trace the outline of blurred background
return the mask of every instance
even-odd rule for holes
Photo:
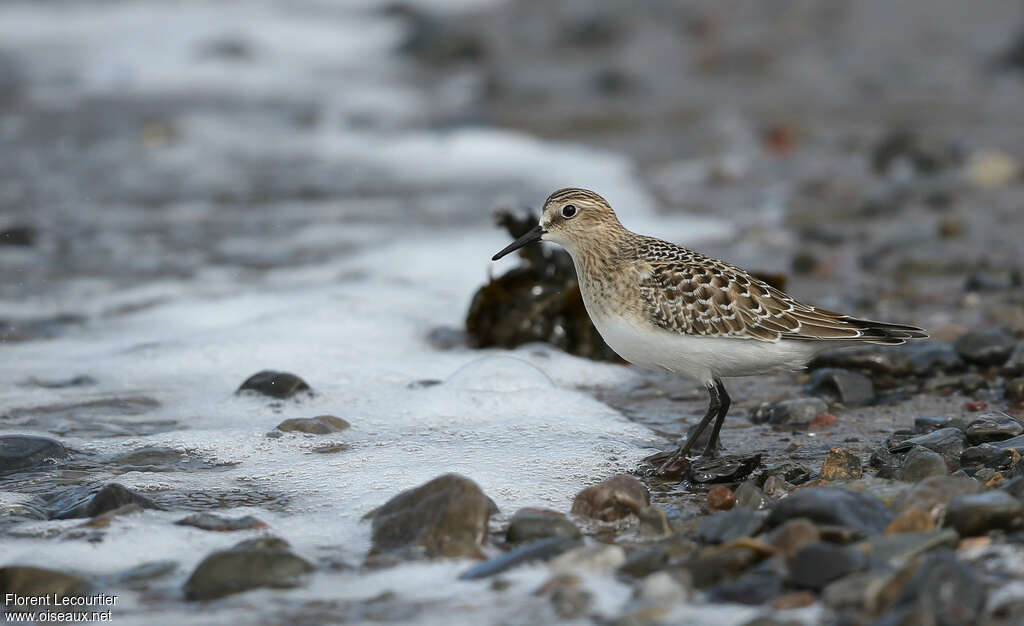
[[[524,506],[567,511],[576,492],[670,445],[707,405],[695,383],[572,357],[537,343],[508,355],[471,348],[543,340],[586,356],[615,358],[594,343],[577,297],[558,300],[555,320],[538,317],[551,293],[571,294],[571,270],[552,257],[559,278],[540,290],[536,276],[512,275],[533,308],[473,297],[490,279],[510,276],[522,259],[488,260],[510,240],[514,219],[561,186],[589,187],[609,199],[626,227],[699,249],[766,276],[803,301],[870,318],[921,325],[947,343],[967,330],[1004,326],[994,350],[1005,360],[1024,330],[1024,3],[1001,1],[772,0],[715,2],[579,0],[282,0],[224,1],[6,0],[0,4],[0,391],[1,461],[26,472],[0,476],[0,565],[29,565],[91,576],[120,595],[122,623],[317,623],[345,618],[450,623],[453,616],[480,623],[548,623],[550,602],[533,594],[549,577],[541,567],[526,572],[517,587],[453,582],[467,563],[449,560],[360,569],[372,542],[363,515],[396,493],[449,471],[469,475],[508,515]],[[176,525],[183,511],[256,515],[317,568],[309,585],[288,591],[257,591],[212,606],[183,603],[182,584],[202,557],[239,539]],[[933,376],[930,368],[894,400],[841,415],[835,438],[803,436],[803,461],[816,468],[838,438],[866,459],[881,438],[924,414],[960,414],[967,393],[1003,406],[1002,377]],[[775,462],[791,459],[789,434],[743,420],[762,402],[799,394],[795,374],[736,386],[727,440],[733,451],[767,450]],[[54,516],[114,480],[164,506],[83,531]],[[241,382],[264,367],[299,374],[315,391],[295,402],[233,395]],[[352,426],[331,441],[275,430],[283,418],[338,415]],[[656,496],[673,522],[702,514],[705,500],[673,484]],[[595,589],[604,618],[618,617],[635,590],[606,574]],[[465,334],[470,303],[497,337]],[[724,618],[719,605],[694,623],[736,623],[754,609]]]

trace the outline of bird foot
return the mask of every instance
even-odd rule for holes
[[[644,459],[652,468],[652,475],[657,477],[670,479],[679,478],[686,474],[692,462],[686,456],[686,452],[681,448],[676,450],[663,452],[655,454]]]

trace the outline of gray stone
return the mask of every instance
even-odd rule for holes
[[[1002,365],[1007,361],[1017,342],[1004,328],[994,328],[982,330],[972,330],[955,339],[954,346],[960,356],[966,361],[984,366],[993,365]]]
[[[736,508],[729,510],[702,517],[697,527],[696,536],[702,543],[716,544],[725,543],[741,537],[751,537],[757,535],[765,524],[768,513],[747,508]]]
[[[735,507],[746,508],[757,510],[766,508],[767,502],[760,488],[751,479],[741,484],[735,491]]]
[[[745,479],[760,465],[761,457],[760,453],[755,454],[723,456],[713,459],[703,459],[695,461],[689,471],[689,477],[692,482],[700,484],[735,483]]]
[[[910,438],[892,448],[891,452],[901,453],[908,451],[915,445],[922,446],[940,454],[944,459],[951,472],[959,468],[960,462],[960,456],[964,449],[966,441],[966,436],[961,430],[954,428],[943,428],[930,433]]]
[[[322,415],[317,417],[307,418],[292,418],[282,421],[276,428],[283,432],[301,432],[309,434],[328,434],[340,432],[350,427],[350,425],[346,420],[330,415]]]
[[[882,532],[893,519],[893,515],[880,500],[868,494],[844,489],[812,487],[802,489],[791,494],[776,504],[772,509],[766,523],[767,527],[775,527],[787,520],[801,517],[806,518],[818,524],[824,524],[844,526],[868,535]]]
[[[582,545],[579,539],[560,536],[551,536],[544,539],[534,541],[518,547],[509,552],[483,562],[465,571],[459,575],[459,579],[470,580],[490,577],[528,563],[545,562]]]
[[[1024,374],[1024,341],[1019,341],[1014,347],[1001,370],[1004,375],[1011,376],[1019,376]]]
[[[917,482],[931,476],[948,474],[948,468],[946,462],[940,454],[922,446],[914,446],[905,456],[899,472],[899,479],[906,482]]]
[[[302,391],[310,390],[309,384],[294,374],[270,370],[263,370],[249,377],[238,389],[237,393],[250,391],[277,398],[289,398]]]
[[[497,507],[471,479],[455,474],[446,474],[415,488],[400,493],[368,515],[372,520],[372,543],[371,556],[386,552],[406,557],[424,556],[429,557],[482,557],[480,547],[487,536],[489,516],[497,512]]]
[[[149,499],[117,483],[109,483],[103,487],[96,493],[84,501],[77,503],[58,512],[54,515],[54,519],[65,519],[94,517],[118,509],[127,505],[136,504],[144,509],[165,510],[161,506]]]
[[[983,576],[971,565],[957,558],[952,550],[938,550],[910,563],[892,578],[891,584],[895,586],[903,579],[909,582],[892,591],[898,591],[889,611],[873,623],[879,626],[893,626],[911,624],[971,625],[981,623],[987,596],[987,588]]]
[[[914,424],[914,432],[920,434],[927,434],[945,428],[956,428],[962,430],[966,429],[966,421],[961,416],[926,416],[915,418]]]
[[[224,532],[228,531],[247,530],[269,527],[266,523],[253,516],[245,516],[238,518],[229,518],[209,513],[197,513],[173,522],[178,525],[192,526],[203,530]]]
[[[788,581],[796,587],[819,591],[832,582],[854,572],[866,569],[868,565],[868,560],[865,555],[857,550],[824,542],[814,542],[806,545],[797,551],[790,566]]]
[[[616,521],[636,512],[650,504],[650,495],[646,487],[635,478],[627,475],[617,475],[578,493],[573,503],[572,513],[604,521]]]
[[[826,368],[837,368],[873,374],[879,374],[893,376],[905,376],[913,372],[913,364],[907,354],[900,350],[895,350],[890,347],[873,345],[866,345],[853,348],[836,349],[823,352],[817,356],[810,362],[809,367],[813,369]]]
[[[0,437],[0,472],[25,469],[41,465],[51,460],[64,458],[67,454],[65,447],[58,441],[44,437],[25,435],[5,435]]]
[[[961,536],[976,536],[993,529],[1014,530],[1024,528],[1024,503],[1005,491],[995,490],[976,494],[962,495],[952,499],[946,514],[945,525],[956,529]]]
[[[290,547],[286,541],[271,537],[244,541],[229,549],[212,553],[199,563],[186,582],[184,588],[187,600],[210,600],[260,587],[287,588],[299,586],[307,574],[316,569],[309,562],[291,552]]]
[[[774,425],[800,425],[809,423],[813,418],[819,414],[827,412],[828,408],[825,402],[819,398],[813,397],[791,399],[772,403],[763,403],[752,412],[750,419],[754,424],[766,423]]]
[[[941,372],[952,372],[961,370],[965,365],[963,360],[951,344],[943,342],[917,342],[909,343],[902,347],[902,351],[910,359],[914,375],[922,377]]]
[[[582,534],[577,526],[571,521],[558,513],[529,509],[524,509],[517,512],[513,517],[506,532],[506,540],[510,543],[518,543],[534,541],[551,537],[565,537],[575,539],[581,538]]]
[[[871,403],[875,398],[874,386],[870,378],[858,372],[836,368],[825,368],[813,371],[806,388],[808,393],[839,401],[845,405],[852,406],[859,406]]]
[[[56,598],[77,597],[84,596],[90,587],[90,583],[79,576],[59,571],[27,566],[9,566],[0,568],[0,594],[14,594],[19,596]]]
[[[983,414],[971,422],[965,431],[969,442],[976,444],[1009,439],[1024,433],[1024,424],[1003,412],[991,412]]]

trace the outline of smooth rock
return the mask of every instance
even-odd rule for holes
[[[821,535],[817,527],[810,520],[803,518],[789,519],[779,526],[768,535],[767,540],[786,560],[791,559],[803,546],[821,541]]]
[[[208,531],[232,531],[265,528],[269,526],[254,516],[245,516],[238,518],[229,518],[209,513],[197,513],[173,522],[177,525],[191,526]]]
[[[960,390],[966,395],[970,395],[988,386],[988,380],[983,376],[975,372],[969,372],[962,375],[960,379]]]
[[[969,442],[976,445],[980,443],[1006,440],[1024,433],[1024,424],[1003,412],[991,412],[983,414],[971,422],[965,431]]]
[[[530,508],[519,510],[514,514],[506,531],[506,541],[513,544],[534,541],[551,537],[564,537],[574,539],[582,538],[581,530],[571,521],[564,516],[556,512]]]
[[[670,553],[668,549],[660,545],[647,549],[634,550],[627,555],[626,562],[618,568],[617,574],[634,578],[643,578],[653,573],[664,570],[668,567],[670,560]]]
[[[874,623],[880,626],[894,626],[908,624],[972,625],[980,623],[987,598],[987,588],[982,574],[969,564],[962,561],[950,550],[937,550],[908,564],[894,576],[894,588],[890,593],[896,597],[888,612]],[[906,579],[905,585],[898,583]]]
[[[536,562],[546,562],[572,549],[580,547],[581,543],[578,539],[561,536],[551,536],[544,539],[527,543],[499,556],[480,563],[459,575],[459,579],[468,580],[478,579],[493,576],[524,564]]]
[[[826,368],[813,371],[806,387],[807,392],[815,395],[822,396],[831,400],[836,400],[848,406],[861,406],[873,402],[875,398],[875,389],[871,379],[863,374],[849,370],[836,368]]]
[[[130,504],[136,504],[145,509],[165,510],[164,508],[147,498],[117,483],[109,483],[88,499],[60,511],[55,515],[53,519],[66,519],[92,517],[115,510]]]
[[[149,446],[114,456],[110,461],[123,467],[138,468],[147,468],[148,472],[158,468],[162,469],[171,467],[182,461],[186,455],[179,450],[173,448],[157,446]]]
[[[595,544],[593,545],[577,547],[563,553],[549,563],[549,567],[553,572],[561,574],[577,573],[590,574],[610,574],[626,562],[626,556],[625,551],[621,546],[605,544]]]
[[[922,446],[940,454],[946,462],[949,471],[954,471],[960,467],[960,456],[964,449],[966,442],[966,436],[961,430],[954,428],[943,428],[930,433],[910,438],[890,449],[891,452],[898,453],[907,452],[915,445]]]
[[[650,574],[641,580],[637,586],[635,594],[635,605],[642,610],[646,608],[667,610],[676,605],[689,600],[691,596],[691,590],[670,573],[661,571]]]
[[[683,563],[682,568],[689,572],[695,587],[703,589],[735,577],[752,566],[764,559],[765,553],[745,546],[722,546],[724,547],[707,549]]]
[[[936,530],[880,535],[853,545],[854,549],[868,556],[872,563],[879,567],[891,568],[900,567],[911,559],[930,551],[942,548],[955,548],[959,541],[959,535],[951,528]]]
[[[1024,375],[1007,381],[1004,392],[1005,397],[1008,402],[1017,405],[1024,404]]]
[[[748,480],[741,484],[735,491],[735,507],[747,508],[757,510],[763,509],[767,507],[767,501],[763,493],[753,480]]]
[[[951,501],[958,495],[978,493],[984,488],[981,483],[966,476],[954,475],[947,476],[934,476],[926,478],[914,485],[904,496],[893,503],[894,509],[900,513],[913,509],[929,512],[936,511],[945,511]]]
[[[480,549],[487,537],[489,516],[497,512],[497,507],[472,480],[457,474],[445,474],[420,486],[400,493],[367,515],[372,518],[372,556],[383,552],[400,553],[405,556],[450,557],[482,557]]]
[[[885,530],[885,534],[919,533],[930,532],[934,530],[936,525],[933,517],[930,513],[917,509],[908,509],[897,516],[893,521]]]
[[[270,370],[263,370],[251,376],[243,382],[236,392],[250,391],[277,398],[289,398],[302,391],[310,391],[310,386],[295,374]]]
[[[708,491],[707,498],[707,506],[710,511],[723,511],[731,509],[736,505],[736,497],[733,491],[724,485],[715,485]]]
[[[961,370],[966,365],[951,343],[929,341],[927,342],[916,342],[905,344],[902,348],[903,353],[907,356],[911,363],[913,373],[917,376],[922,377],[941,372],[953,372]]]
[[[309,562],[291,552],[289,544],[281,539],[269,537],[244,541],[229,549],[212,553],[200,562],[184,585],[185,595],[188,600],[210,600],[256,588],[289,588],[301,585],[306,575],[316,569]]]
[[[879,374],[891,376],[906,376],[913,372],[913,366],[909,357],[903,351],[886,346],[867,345],[851,348],[837,349],[825,351],[816,356],[807,366],[811,369],[835,368],[873,374]]]
[[[63,572],[35,567],[10,565],[0,568],[0,594],[14,594],[19,596],[56,598],[79,597],[85,595],[90,587],[90,583],[81,577]]]
[[[343,431],[351,426],[346,420],[330,415],[322,415],[317,417],[307,418],[292,418],[282,421],[277,427],[278,430],[285,432],[301,432],[311,434],[328,434]]]
[[[708,599],[713,602],[724,602],[751,605],[759,605],[769,602],[781,594],[783,590],[784,578],[768,563],[763,563],[735,579],[720,583],[708,589]]]
[[[805,467],[797,462],[787,461],[763,468],[754,479],[758,486],[764,487],[769,478],[776,477],[794,485],[800,485],[809,480],[811,476],[811,472]]]
[[[824,542],[808,543],[797,551],[790,564],[788,581],[798,588],[811,589],[819,591],[832,582],[854,572],[867,569],[868,561],[864,554],[853,549]]]
[[[761,454],[756,454],[724,456],[712,459],[701,459],[694,462],[689,471],[689,477],[692,482],[701,484],[730,483],[740,482],[749,476],[760,464]]]
[[[851,480],[861,478],[863,474],[861,464],[860,458],[856,455],[849,451],[841,448],[831,448],[827,454],[822,467],[820,474],[821,479],[828,481],[843,480]]]
[[[953,345],[957,352],[965,361],[985,366],[992,365],[1002,365],[1007,361],[1017,342],[1004,328],[993,328],[991,329],[969,331],[956,339]]]
[[[903,459],[902,465],[898,473],[899,479],[905,482],[917,482],[931,476],[939,476],[948,474],[948,469],[945,459],[938,453],[922,446],[913,446]]]
[[[801,517],[806,518],[818,524],[827,524],[845,526],[868,535],[880,533],[888,526],[894,516],[879,499],[867,494],[838,488],[811,487],[802,489],[791,494],[773,507],[766,523],[769,528],[773,528],[788,520]]]
[[[58,441],[44,437],[25,435],[5,435],[0,437],[0,472],[25,469],[41,465],[51,460],[64,458],[67,454],[66,448]]]
[[[1001,372],[1007,376],[1017,376],[1024,375],[1024,340],[1016,343],[1008,358],[1003,365]]]
[[[807,424],[817,415],[828,411],[828,407],[824,401],[816,397],[803,397],[769,403],[763,403],[752,412],[750,418],[751,422],[758,424],[767,423],[773,425],[802,425]]]
[[[1016,476],[1002,485],[1001,485],[1000,489],[1012,495],[1020,500],[1024,501],[1024,476]]]
[[[914,425],[914,432],[920,434],[927,434],[945,428],[956,428],[960,430],[965,430],[967,425],[966,420],[959,416],[927,416],[915,418]]]
[[[1019,436],[1004,440],[995,442],[988,444],[997,448],[1007,450],[1012,450],[1016,452],[1020,455],[1024,456],[1024,435]]]
[[[617,475],[578,493],[572,505],[572,513],[604,521],[616,521],[636,512],[650,504],[650,495],[646,487],[635,478],[627,475]]]
[[[672,529],[665,512],[662,508],[654,505],[650,505],[637,510],[636,515],[639,521],[638,530],[641,534],[650,537],[664,537],[672,534]]]
[[[713,514],[701,518],[697,526],[696,535],[699,541],[710,544],[722,544],[743,537],[752,537],[759,533],[767,517],[767,513],[747,508],[738,508]]]
[[[963,537],[980,535],[992,529],[1017,530],[1024,528],[1024,503],[1005,491],[995,490],[981,493],[961,495],[953,499],[948,508],[945,519],[945,525],[954,528]]]

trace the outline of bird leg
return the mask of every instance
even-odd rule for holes
[[[724,388],[718,378],[706,384],[709,392],[709,407],[694,432],[681,447],[677,450],[663,463],[658,468],[658,473],[662,473],[670,466],[681,458],[686,458],[694,444],[713,419],[719,418],[715,425],[720,429],[720,423],[724,416],[725,411],[722,410],[721,398],[724,394]],[[717,444],[717,428],[713,433]],[[725,394],[727,411],[729,399]],[[707,449],[704,454],[707,455]]]
[[[702,457],[707,458],[714,458],[718,457],[719,435],[722,427],[731,404],[731,400],[725,389],[721,380],[717,378],[713,380],[713,388],[709,386],[713,398],[717,391],[718,399],[718,411],[710,437],[703,452]],[[695,432],[694,440],[698,437]]]

